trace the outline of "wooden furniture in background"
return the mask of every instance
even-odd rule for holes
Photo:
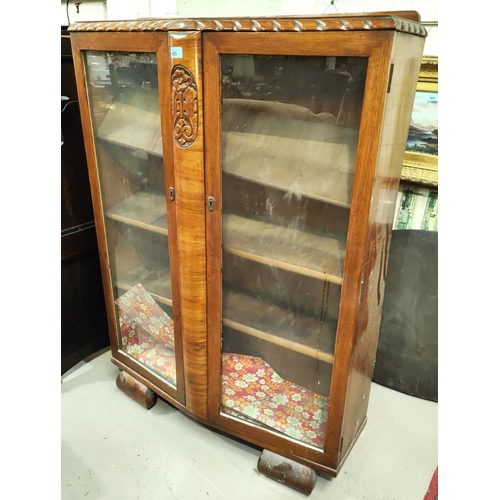
[[[87,156],[107,308],[113,362],[137,382],[143,405],[147,388],[193,418],[305,466],[335,477],[365,424],[381,314],[393,218],[411,112],[426,33],[415,11],[297,18],[183,19],[80,23],[70,27]],[[347,75],[335,93],[327,86],[336,74]],[[300,485],[300,490],[310,492],[314,485]]]
[[[61,222],[61,374],[66,372],[80,361],[110,344],[107,327],[103,288],[99,263],[96,234],[93,214],[77,92],[70,39],[67,28],[63,27],[61,31],[61,95],[68,98],[61,102]]]

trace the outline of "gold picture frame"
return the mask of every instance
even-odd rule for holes
[[[401,180],[431,186],[438,186],[438,166],[437,143],[436,146],[436,154],[429,154],[406,150],[404,157]],[[438,83],[438,56],[423,56],[417,87],[417,93],[436,94],[436,101],[437,103]],[[416,111],[416,100],[414,106],[412,117]],[[436,137],[437,135],[437,116],[436,118]],[[416,94],[416,98],[420,97]]]

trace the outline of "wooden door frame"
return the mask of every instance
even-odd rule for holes
[[[214,210],[206,212],[207,254],[208,399],[208,417],[212,424],[234,435],[294,460],[336,476],[342,441],[341,435],[356,321],[358,317],[364,255],[369,222],[370,201],[376,167],[389,74],[393,35],[393,31],[356,32],[240,33],[203,33],[203,57],[205,100],[205,122],[211,125],[205,128],[205,165],[206,195],[215,198]],[[368,57],[368,66],[355,172],[341,298],[330,393],[336,395],[329,409],[324,451],[291,440],[257,426],[240,421],[221,413],[221,356],[222,226],[221,157],[221,107],[220,54],[239,54]]]
[[[83,51],[95,51],[155,53],[157,57],[160,113],[162,130],[168,129],[171,111],[169,86],[170,85],[168,41],[166,32],[143,32],[133,35],[115,32],[103,33],[70,32],[82,121],[83,130],[98,243],[101,271],[104,289],[112,356],[120,364],[137,373],[147,380],[151,379],[157,387],[181,404],[185,404],[185,391],[182,340],[182,326],[180,306],[180,295],[177,241],[176,206],[175,201],[169,199],[167,195],[169,187],[175,187],[174,165],[164,159],[171,155],[172,145],[170,135],[162,132],[164,173],[166,200],[166,208],[169,232],[169,256],[171,264],[171,271],[174,331],[175,335],[176,387],[172,386],[153,372],[121,350],[119,346],[118,327],[113,296],[113,288],[110,271],[110,262],[106,237],[104,216],[94,136],[88,96]]]

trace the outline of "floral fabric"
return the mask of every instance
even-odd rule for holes
[[[159,343],[173,350],[175,347],[173,321],[154,300],[147,292],[141,284],[137,284],[115,301],[118,307],[132,319]]]
[[[314,446],[322,448],[324,444],[327,412],[328,406],[328,399],[280,377],[262,358],[237,354],[224,353],[222,357],[222,409],[226,413],[280,432],[288,436]]]
[[[262,358],[238,354],[223,353],[222,358],[222,408],[224,412],[250,422],[275,430],[300,441],[321,448],[324,444],[328,399],[282,378]],[[176,369],[174,347],[174,326],[172,320],[139,283],[116,300],[122,345],[124,351],[175,386],[176,382]]]
[[[118,307],[118,317],[123,350],[137,360],[145,365],[175,386],[176,382],[176,369],[174,347],[174,328],[172,320],[151,297],[142,286],[138,284],[115,301]]]

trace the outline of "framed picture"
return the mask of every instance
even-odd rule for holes
[[[413,108],[402,172],[402,180],[430,186],[438,186],[438,56],[423,56]]]

